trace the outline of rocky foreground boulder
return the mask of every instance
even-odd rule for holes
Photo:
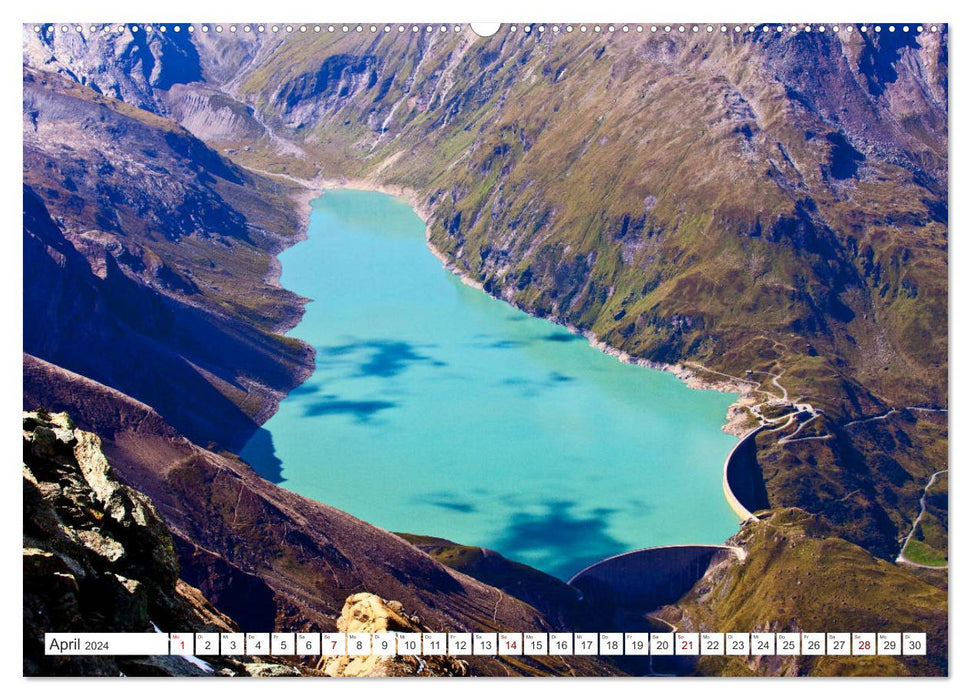
[[[449,656],[430,656],[424,657],[399,655],[391,656],[370,656],[353,657],[345,656],[323,656],[316,667],[328,676],[348,677],[363,676],[469,676],[469,668],[465,662]],[[348,597],[337,624],[338,631],[350,633],[367,633],[398,632],[419,633],[432,631],[422,625],[418,617],[408,615],[399,602],[386,600],[369,593],[360,593]]]
[[[253,659],[208,658],[205,662],[178,657],[44,656],[44,632],[138,632],[167,631],[222,632],[238,631],[235,622],[214,608],[201,592],[181,580],[172,536],[147,496],[117,481],[101,449],[101,441],[96,435],[76,429],[68,414],[40,411],[23,413],[23,475],[24,675],[247,675]]]

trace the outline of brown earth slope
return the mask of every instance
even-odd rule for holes
[[[121,479],[151,497],[174,538],[184,580],[195,586],[245,630],[333,630],[348,595],[365,591],[400,603],[433,631],[539,631],[555,629],[539,611],[515,598],[441,564],[402,539],[330,507],[293,494],[261,478],[232,455],[208,452],[180,436],[151,408],[102,385],[25,354],[25,402],[51,410],[71,405],[78,426],[102,436],[105,454]],[[472,673],[494,675],[568,675],[617,674],[617,668],[597,659],[566,660],[553,657],[512,662],[488,658],[471,660]]]
[[[24,69],[24,350],[100,381],[157,407],[174,425],[200,443],[238,448],[275,409],[278,400],[310,371],[313,352],[300,342],[275,334],[297,322],[302,312],[299,298],[271,284],[277,266],[273,255],[301,235],[288,189],[232,165],[173,122],[100,95],[60,76]]]

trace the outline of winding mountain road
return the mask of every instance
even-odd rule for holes
[[[906,558],[904,553],[911,539],[914,535],[917,527],[926,510],[926,498],[928,490],[934,483],[939,475],[948,471],[948,469],[944,469],[933,473],[923,491],[920,501],[921,508],[919,514],[915,519],[907,536],[904,540],[903,544],[896,560],[897,563],[902,563],[920,568],[941,570],[942,569],[947,569],[948,565],[939,566],[923,565]]]

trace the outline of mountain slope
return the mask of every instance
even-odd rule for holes
[[[25,267],[24,342],[27,351],[108,384],[152,404],[189,435],[206,444],[237,447],[275,410],[277,400],[309,371],[313,352],[300,343],[275,334],[300,319],[300,298],[271,284],[275,263],[271,255],[297,236],[297,220],[287,189],[238,169],[172,122],[108,98],[53,74],[24,70],[24,263]]]
[[[281,138],[300,148],[282,171],[327,177],[358,176],[413,188],[430,213],[434,241],[458,266],[515,303],[588,329],[635,356],[670,361],[692,357],[726,369],[742,363],[785,370],[795,393],[817,388],[819,402],[849,413],[888,400],[944,403],[946,307],[940,303],[946,246],[946,35],[772,33],[741,37],[600,36],[502,33],[492,38],[419,32],[378,36],[320,33],[297,41],[262,35],[196,38],[203,65],[201,79],[174,90],[149,89],[161,113],[187,115],[188,103],[219,90],[250,128],[261,123],[267,139],[246,139],[246,149],[229,149],[233,139],[211,138],[241,163],[272,165]],[[86,83],[105,91],[103,76],[126,72],[110,58],[117,36],[52,38],[52,68],[76,71],[87,64]]]
[[[696,669],[704,675],[811,675],[834,676],[861,675],[948,675],[948,634],[947,593],[841,539],[823,519],[794,508],[762,513],[764,520],[747,524],[729,543],[746,548],[748,555],[744,561],[730,560],[712,569],[676,605],[662,609],[657,615],[677,627],[694,631],[851,632],[923,632],[927,634],[927,656],[799,656],[701,657]]]
[[[810,402],[837,425],[905,406],[947,407],[947,220],[946,35],[758,35],[754,38],[514,35],[504,32],[486,42],[462,37],[329,38],[259,47],[257,69],[234,79],[232,90],[275,130],[315,158],[324,177],[339,173],[412,189],[430,225],[432,243],[450,263],[499,297],[587,332],[636,358],[668,363],[692,361],[729,374],[766,380],[781,375],[791,400]],[[817,495],[851,499],[862,460],[850,449],[803,443],[765,457],[793,477],[768,481],[770,503],[818,508]],[[862,490],[862,508],[828,512],[847,537],[889,557],[919,506],[910,496],[942,465],[929,459],[900,483],[871,468],[872,489],[896,494],[879,500]],[[864,444],[882,441],[882,425],[859,424]],[[847,487],[833,490],[814,465],[822,465]],[[236,157],[269,168],[257,148]]]
[[[214,604],[247,631],[306,629],[332,631],[349,595],[365,592],[398,602],[434,631],[509,630],[549,630],[564,622],[561,616],[543,614],[514,597],[442,565],[402,539],[326,505],[298,496],[261,478],[233,455],[209,453],[181,436],[152,409],[112,389],[25,354],[24,403],[53,410],[72,405],[78,425],[101,436],[105,454],[120,478],[152,499],[174,540],[183,579],[199,588]],[[569,667],[561,659],[526,659],[511,665],[489,656],[470,660],[472,673],[492,675],[617,675],[618,669],[600,659],[571,660]]]

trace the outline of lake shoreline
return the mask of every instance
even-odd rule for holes
[[[425,245],[445,269],[459,278],[463,284],[504,302],[533,317],[548,320],[587,340],[590,346],[624,363],[673,374],[690,389],[715,391],[738,394],[738,398],[729,406],[721,431],[742,439],[750,430],[748,405],[754,393],[752,384],[728,379],[705,379],[698,371],[681,364],[660,363],[633,356],[625,351],[610,345],[590,331],[585,331],[560,318],[539,316],[531,310],[486,290],[483,284],[462,270],[434,245],[430,223],[432,210],[416,191],[408,187],[387,184],[371,178],[319,177],[313,180],[303,180],[279,174],[292,182],[302,185],[305,189],[293,196],[303,225],[301,236],[295,239],[293,246],[307,238],[312,202],[330,190],[345,189],[380,192],[406,201],[425,224]],[[278,260],[275,266],[276,277],[269,282],[279,286],[280,268]]]

